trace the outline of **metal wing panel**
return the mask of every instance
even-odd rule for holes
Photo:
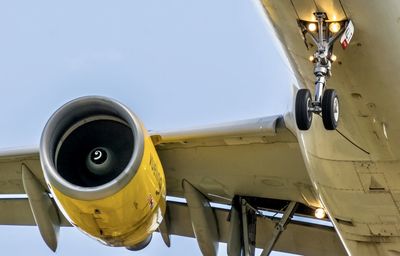
[[[157,143],[157,150],[163,165],[166,174],[168,194],[174,196],[183,196],[181,183],[183,179],[187,180],[211,199],[216,202],[229,203],[233,195],[240,195],[264,197],[296,201],[314,205],[318,204],[313,195],[311,183],[306,171],[297,140],[286,127],[281,116],[274,116],[265,118],[253,119],[229,124],[184,131],[153,134],[153,137]]]
[[[5,150],[0,153],[0,194],[25,194],[25,192],[22,183],[22,178],[21,165],[24,164],[32,171],[44,187],[47,188],[44,178],[40,163],[39,156],[39,149],[15,149],[13,150]]]

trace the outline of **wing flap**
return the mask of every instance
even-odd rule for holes
[[[307,225],[296,223],[290,223],[279,239],[273,250],[306,255],[346,255],[346,252],[333,228],[311,224]],[[168,207],[170,215],[170,233],[176,235],[190,237],[194,237],[193,231],[188,208],[186,204],[169,202]],[[262,248],[268,240],[275,226],[275,222],[264,218],[258,215],[257,224],[257,229],[256,244],[258,248]],[[227,243],[229,232],[229,224],[228,217],[229,211],[220,209],[213,208],[218,222],[218,228],[221,242]],[[173,244],[173,240],[170,242]]]

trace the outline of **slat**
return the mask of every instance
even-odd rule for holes
[[[282,117],[279,115],[274,116],[270,116],[261,118],[257,118],[226,123],[183,130],[164,132],[152,133],[152,137],[156,137],[156,144],[162,143],[175,142],[179,142],[198,139],[206,139],[218,137],[230,137],[235,136],[250,135],[254,136],[257,135],[272,136],[276,135],[277,123],[281,122]]]

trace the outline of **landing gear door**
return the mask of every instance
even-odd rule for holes
[[[343,49],[346,49],[348,46],[353,36],[354,32],[354,26],[351,20],[350,20],[347,25],[345,30],[340,39],[340,43],[341,43]]]

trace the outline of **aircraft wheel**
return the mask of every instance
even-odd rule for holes
[[[307,130],[310,128],[312,121],[312,111],[309,110],[312,106],[311,94],[309,90],[307,89],[299,89],[296,96],[295,107],[295,111],[296,121],[297,125],[300,130]]]
[[[337,127],[339,119],[339,99],[334,89],[326,89],[323,95],[322,104],[322,116],[323,122],[325,129],[330,130],[335,130]]]

